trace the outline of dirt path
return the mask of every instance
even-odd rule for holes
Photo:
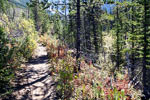
[[[47,55],[46,48],[41,45],[38,45],[38,47],[35,51],[35,54],[36,58],[27,63],[26,67],[25,68],[20,70],[17,79],[19,81],[15,83],[17,83],[17,87],[15,89],[14,96],[15,100],[55,100],[55,91],[54,87],[55,87],[52,77],[50,74],[49,70],[50,66],[49,67]]]

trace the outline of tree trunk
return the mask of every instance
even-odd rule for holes
[[[148,21],[149,17],[149,14],[148,16],[149,12],[149,8],[150,8],[148,4],[150,2],[148,0],[144,0],[144,41],[143,56],[143,71],[142,69],[143,73],[143,94],[145,95],[145,99],[147,99],[148,96],[147,91],[148,93],[147,88],[147,83],[146,85],[147,81],[147,70],[146,66],[148,65],[147,60],[148,60],[147,57],[148,53],[147,55],[148,45],[148,41],[147,37],[148,33],[149,21],[148,23],[149,19]]]
[[[92,13],[93,17],[92,15],[93,19],[93,28],[94,40],[95,52],[97,55],[98,53],[98,41],[97,36],[96,25],[94,13],[94,5],[92,9]]]
[[[90,27],[91,19],[89,14],[88,13],[88,18],[86,19],[88,19],[86,23],[87,23],[87,26],[85,31],[86,33],[86,46],[88,51],[87,52],[89,55],[91,51],[91,38]]]
[[[35,24],[36,30],[37,31],[39,31],[40,27],[39,24],[39,20],[38,16],[39,18],[38,13],[38,9],[39,1],[37,0],[36,3],[36,4],[33,11],[34,15]]]
[[[132,37],[132,59],[131,57],[132,61],[131,71],[132,73],[132,78],[134,75],[134,71],[135,59],[135,55],[134,48],[135,48],[134,39],[136,38]],[[132,6],[132,21],[134,21],[134,6]],[[132,31],[131,31],[134,36],[134,26],[132,22]],[[134,2],[134,0],[131,1]]]
[[[119,9],[117,4],[117,35],[116,33],[117,39],[117,66],[116,64],[117,69],[119,69],[120,63],[119,59],[120,55],[119,42],[119,10],[118,12]]]
[[[77,0],[77,6],[76,4],[77,8],[77,28],[76,41],[76,48],[77,52],[76,57],[78,69],[79,72],[80,68],[80,63],[79,59],[80,55],[80,23],[81,25],[80,20],[80,0]]]

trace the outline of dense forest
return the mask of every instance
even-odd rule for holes
[[[0,0],[0,100],[150,100],[150,32],[150,0]]]

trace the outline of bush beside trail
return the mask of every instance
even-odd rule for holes
[[[7,16],[4,13],[0,18],[1,18],[0,21],[0,89],[1,87],[0,93],[0,97],[3,97],[12,92],[11,85],[12,80],[15,79],[15,72],[21,65],[23,63],[27,61],[32,57],[37,46],[38,36],[36,31],[35,30],[33,21],[29,19],[29,20],[22,18],[15,22],[13,22],[9,21]],[[18,34],[20,35],[17,35]]]
[[[116,78],[115,80],[114,76],[111,72],[111,68],[106,70],[106,68],[102,66],[101,70],[98,69],[94,67],[92,63],[86,63],[86,62],[85,58],[81,59],[80,60],[81,71],[77,72],[79,73],[74,73],[74,68],[76,68],[76,59],[71,55],[73,51],[65,48],[65,46],[61,44],[61,49],[57,49],[60,47],[60,41],[53,38],[53,36],[45,35],[40,37],[40,39],[43,44],[47,47],[47,51],[48,53],[51,66],[53,66],[53,69],[50,69],[52,73],[51,74],[56,76],[57,88],[56,87],[57,92],[57,96],[61,99],[65,100],[66,99],[75,100],[73,99],[80,100],[86,100],[84,99],[91,100],[140,100],[142,95],[140,90],[132,88],[135,86],[130,84],[129,77],[127,71],[123,72],[117,72]],[[58,42],[53,42],[53,41],[57,41]]]

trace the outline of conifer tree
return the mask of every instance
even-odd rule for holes
[[[80,19],[81,21],[80,16],[80,0],[77,0],[77,5],[76,3],[77,11],[77,28],[76,41],[76,48],[77,52],[76,57],[78,69],[80,72],[80,64],[79,60],[80,56],[80,42],[81,44],[80,40],[81,42],[80,38],[81,30],[80,29],[81,25],[80,27],[81,24]]]
[[[148,57],[149,57],[150,53],[149,55],[150,46],[149,48],[150,42],[149,44],[150,29],[150,13],[149,15],[150,9],[150,1],[148,0],[144,0],[144,22],[143,20],[144,24],[144,32],[143,30],[144,34],[144,38],[143,36],[144,41],[143,46],[143,88],[144,86],[143,94],[145,95],[145,99],[149,99],[150,97],[148,94],[148,89],[147,91],[149,80],[147,74],[148,74],[147,69],[149,65],[149,61],[150,61]]]
[[[29,4],[28,2],[27,5],[30,9],[31,7],[31,10],[32,12],[35,25],[36,31],[40,31],[41,28],[43,30],[40,32],[45,32],[42,28],[42,27],[44,28],[46,27],[41,24],[44,22],[46,22],[45,19],[48,21],[49,18],[48,17],[46,13],[45,9],[49,8],[50,4],[49,2],[48,4],[48,0],[38,1],[40,0],[30,0]]]

